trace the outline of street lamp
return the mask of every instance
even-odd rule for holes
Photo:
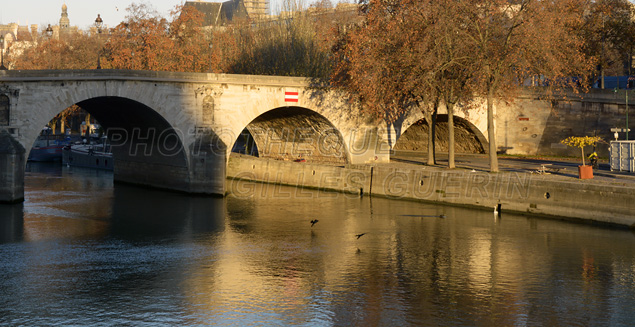
[[[626,134],[626,140],[629,140],[629,121],[628,123],[629,117],[629,109],[628,90],[629,92],[628,85],[628,80],[626,85],[625,92],[625,101],[626,113],[625,111],[626,116],[625,129],[619,131],[627,133]],[[614,89],[614,92],[617,93],[619,88],[619,78],[618,80],[618,84],[617,88]]]
[[[95,20],[95,25],[97,29],[97,33],[100,34],[101,34],[103,25],[103,21],[99,13],[97,17]],[[97,65],[96,69],[101,69],[100,58],[101,51],[102,50],[98,51],[97,60]]]
[[[48,26],[45,31],[47,36],[48,37],[50,38],[53,34],[53,30],[51,26],[50,25],[49,23]]]
[[[4,36],[2,35],[0,35],[0,70],[7,70],[7,69],[4,65],[3,55],[4,53]]]
[[[100,16],[100,14],[98,14],[97,18],[95,20],[95,25],[97,29],[97,32],[100,33],[102,32],[103,21]]]

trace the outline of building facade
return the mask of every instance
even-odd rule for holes
[[[194,7],[204,15],[204,25],[217,27],[226,25],[238,20],[261,20],[268,17],[269,7],[269,0],[230,0],[223,2],[186,1],[185,6]]]

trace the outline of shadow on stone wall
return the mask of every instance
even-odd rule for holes
[[[570,101],[570,102],[560,101],[554,107],[549,117],[540,141],[538,150],[538,154],[542,155],[563,156],[569,156],[580,157],[580,150],[577,148],[571,148],[560,143],[560,141],[570,136],[600,136],[606,143],[598,144],[595,149],[600,157],[609,157],[608,142],[614,139],[613,133],[609,130],[612,128],[625,126],[626,106],[622,104],[592,102]],[[593,147],[589,146],[585,148],[585,154],[592,153]],[[625,135],[621,132],[620,139],[624,139]]]

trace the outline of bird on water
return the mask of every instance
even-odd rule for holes
[[[312,228],[319,220],[315,219],[310,221],[311,225]]]

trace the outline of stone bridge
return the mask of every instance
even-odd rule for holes
[[[249,134],[257,146],[259,156],[288,160],[300,159],[339,164],[358,164],[389,161],[391,143],[385,126],[365,117],[341,94],[311,91],[305,78],[112,70],[46,71],[0,71],[0,128],[4,137],[0,144],[2,177],[0,201],[9,202],[21,201],[23,197],[23,174],[25,159],[42,129],[53,117],[75,103],[91,114],[104,128],[112,145],[115,159],[114,179],[118,181],[168,189],[190,193],[224,194],[225,170],[228,156],[237,141]]]
[[[338,165],[389,162],[392,149],[409,127],[422,119],[421,113],[416,111],[393,125],[365,116],[345,95],[334,91],[322,92],[312,89],[305,78],[217,74],[111,70],[45,70],[41,71],[0,71],[0,202],[22,201],[25,159],[43,127],[59,113],[75,103],[88,112],[105,128],[112,146],[115,159],[114,179],[118,181],[191,193],[210,194],[225,194],[225,171],[230,151],[250,144],[248,139],[255,143],[259,156],[284,160],[301,160],[330,163]],[[530,93],[513,105],[497,107],[497,137],[500,150],[518,154],[536,154],[540,149],[555,144],[553,140],[544,138],[544,129],[561,120],[554,113],[553,103],[537,100]],[[477,105],[467,111],[457,110],[455,119],[487,150],[485,109]],[[577,114],[571,108],[596,108],[581,103],[575,104],[561,104],[565,111]]]

